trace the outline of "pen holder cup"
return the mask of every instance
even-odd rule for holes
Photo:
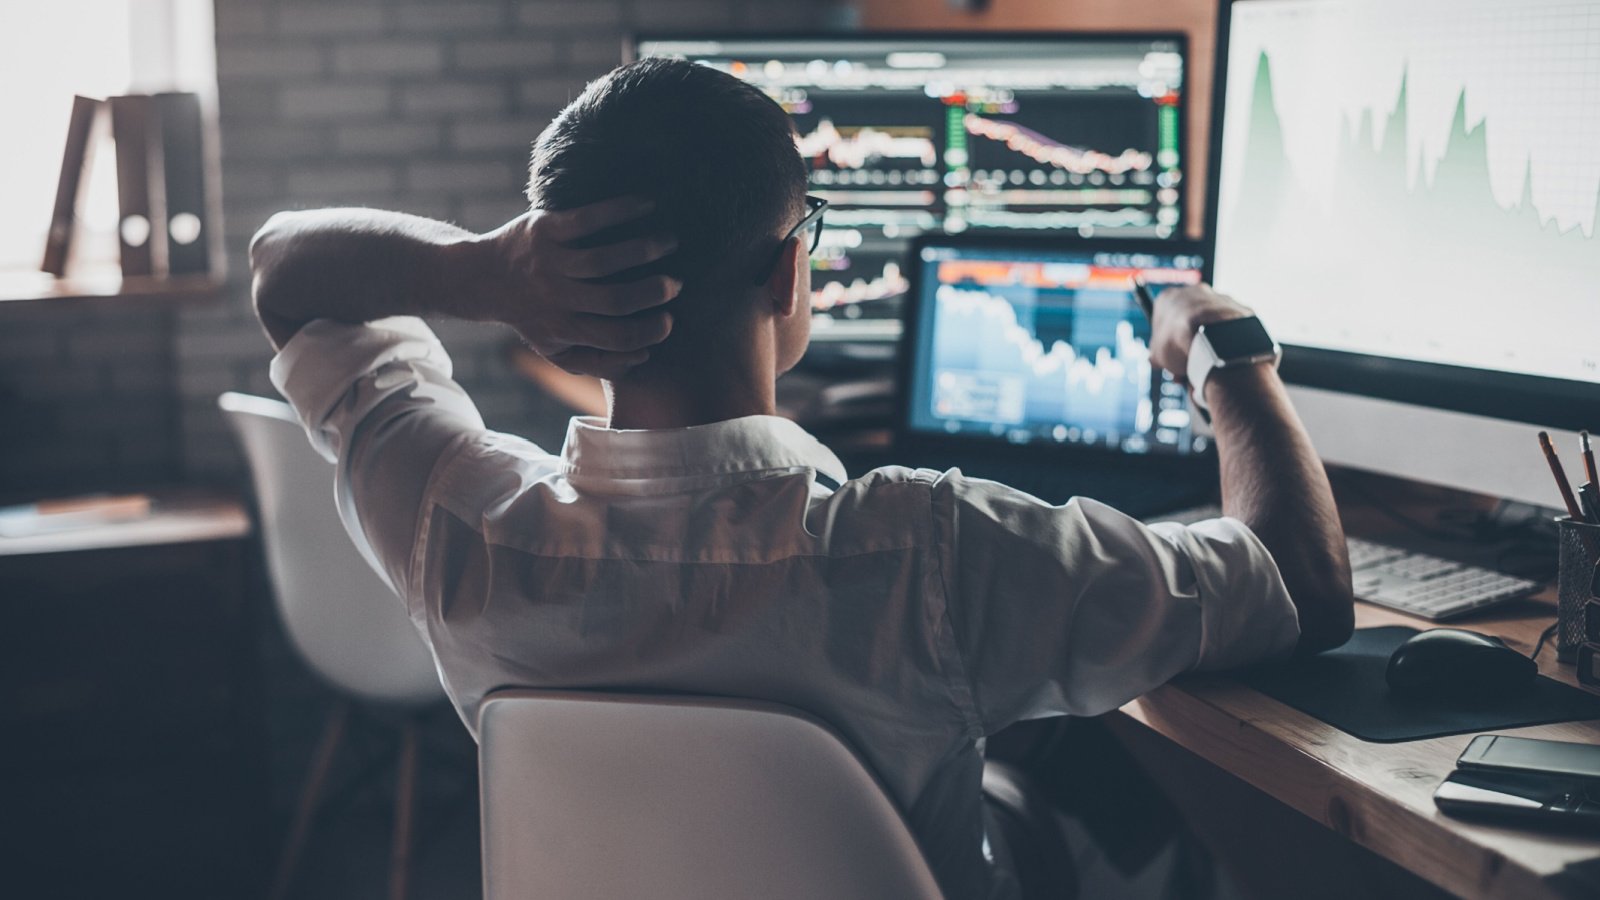
[[[1558,660],[1569,664],[1576,660],[1579,649],[1585,642],[1585,608],[1595,596],[1597,576],[1596,566],[1600,561],[1600,526],[1564,517],[1557,520],[1559,549],[1558,578],[1558,619],[1557,640]]]

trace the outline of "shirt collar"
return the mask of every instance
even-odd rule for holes
[[[607,428],[599,417],[575,417],[570,421],[561,459],[568,474],[616,479],[648,479],[706,476],[789,468],[810,468],[841,484],[848,476],[837,456],[796,423],[777,416],[756,415],[677,429],[617,430]]]

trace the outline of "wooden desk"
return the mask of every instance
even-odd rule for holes
[[[1327,828],[1461,897],[1530,899],[1572,897],[1544,881],[1570,863],[1600,858],[1600,837],[1578,837],[1475,824],[1442,815],[1431,797],[1473,735],[1464,735],[1394,744],[1367,743],[1222,676],[1183,678],[1123,707],[1113,729],[1144,728],[1163,736]],[[1525,654],[1531,652],[1541,631],[1554,620],[1554,588],[1501,614],[1471,620],[1462,627],[1499,635]],[[1600,744],[1600,722],[1591,721],[1502,730],[1495,733]],[[1357,627],[1400,624],[1426,630],[1436,624],[1365,604],[1357,604]],[[1575,685],[1573,666],[1557,665],[1553,639],[1539,656],[1541,674]]]
[[[117,521],[14,537],[0,536],[0,557],[16,557],[137,547],[211,542],[241,539],[249,536],[252,528],[248,513],[237,499],[206,493],[183,492],[163,494],[152,498],[154,505],[149,515],[126,521]]]
[[[6,619],[0,634],[0,833],[7,834],[6,896],[145,896],[169,898],[253,897],[262,881],[268,796],[254,639],[261,605],[251,579],[250,518],[237,498],[189,493],[156,495],[157,506],[147,518],[0,540],[0,604]]]

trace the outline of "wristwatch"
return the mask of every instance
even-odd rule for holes
[[[1204,396],[1205,383],[1214,370],[1230,367],[1270,362],[1276,367],[1281,359],[1281,347],[1271,338],[1257,316],[1249,316],[1210,323],[1199,327],[1189,350],[1186,375],[1194,404],[1209,422],[1209,409]]]

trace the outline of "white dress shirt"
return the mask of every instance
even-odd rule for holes
[[[1189,669],[1230,667],[1290,651],[1298,637],[1297,617],[1270,554],[1246,526],[1233,519],[1147,526],[1091,499],[1054,506],[1003,485],[947,472],[885,467],[850,480],[833,453],[788,419],[756,416],[685,429],[617,432],[592,419],[574,419],[559,456],[520,438],[487,431],[435,336],[419,319],[395,318],[358,326],[320,320],[307,324],[272,362],[272,380],[295,407],[318,451],[337,463],[336,493],[343,520],[372,563],[393,584],[433,653],[445,688],[470,729],[484,695],[500,687],[636,690],[762,699],[800,708],[835,726],[867,761],[900,805],[950,900],[1006,893],[982,854],[980,739],[1022,719],[1064,714],[1091,716],[1111,710]]]

